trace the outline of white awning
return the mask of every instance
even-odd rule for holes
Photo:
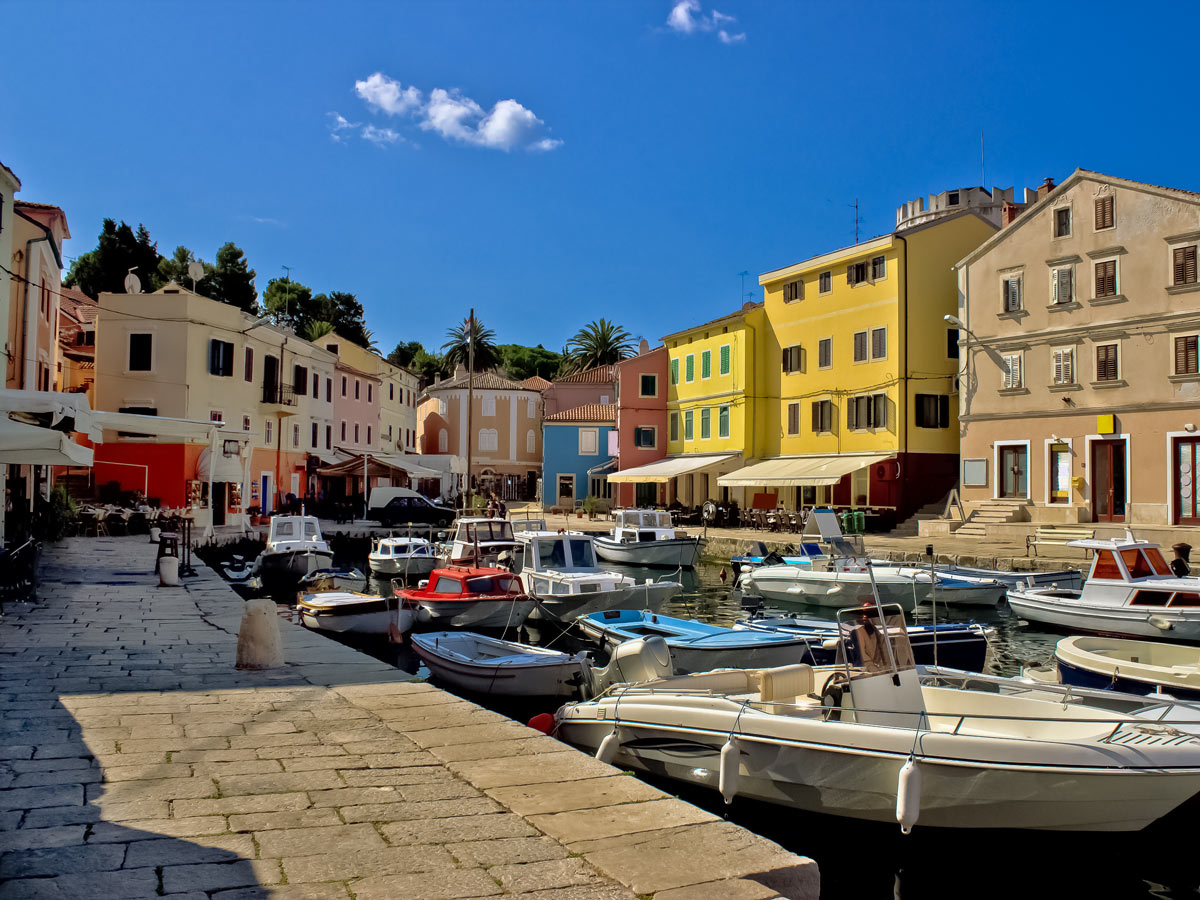
[[[215,457],[216,462],[213,466],[213,456],[211,448],[206,447],[201,452],[197,460],[196,478],[201,481],[207,481],[241,483],[245,476],[243,459],[239,454],[225,455],[222,447],[218,447]]]
[[[61,429],[64,420],[72,420],[73,430],[85,433],[94,440],[100,439],[99,428],[95,424],[86,394],[14,389],[0,389],[0,413],[24,419],[30,425],[35,419],[39,425]]]
[[[91,466],[93,462],[93,451],[74,442],[69,434],[63,432],[13,421],[6,418],[0,418],[0,464],[33,465]]]
[[[209,440],[214,427],[218,427],[218,437],[225,435],[216,422],[212,422],[137,414],[102,411],[92,411],[91,415],[100,427],[106,430],[148,435],[152,437],[163,437],[196,441]],[[238,436],[246,437],[246,433],[239,431],[227,435],[231,438]]]
[[[895,454],[884,454],[811,456],[768,459],[717,478],[718,484],[724,487],[758,487],[826,486],[836,484],[847,474],[889,459],[893,459]]]
[[[665,483],[678,476],[705,471],[719,466],[736,458],[739,454],[709,454],[705,455],[687,455],[662,459],[642,466],[626,469],[609,475],[607,480],[611,483]]]

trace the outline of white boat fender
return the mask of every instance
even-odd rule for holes
[[[726,805],[730,804],[737,793],[740,774],[740,748],[736,737],[732,736],[723,746],[720,753],[719,780],[718,784],[719,790]]]
[[[601,742],[594,757],[598,760],[605,763],[611,763],[615,757],[620,748],[620,744],[619,727],[614,727],[613,731],[608,734]]]
[[[896,809],[896,818],[901,827],[901,833],[908,835],[919,817],[921,793],[921,773],[915,758],[911,755],[901,769],[898,778]]]
[[[1148,620],[1149,624],[1163,631],[1169,631],[1174,629],[1174,623],[1161,616],[1150,616]]]

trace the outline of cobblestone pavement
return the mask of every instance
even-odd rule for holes
[[[282,623],[288,666],[267,672],[239,673],[233,666],[242,601],[205,567],[182,588],[158,588],[152,572],[155,548],[142,538],[72,539],[45,552],[39,603],[8,605],[0,626],[0,898],[93,898],[364,900],[518,896],[523,900],[677,900],[817,897],[817,865],[504,717],[451,695],[299,626]]]

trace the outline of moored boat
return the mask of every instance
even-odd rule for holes
[[[614,512],[615,525],[612,532],[606,536],[599,536],[594,539],[597,556],[603,559],[626,565],[648,567],[693,568],[699,560],[702,544],[701,537],[689,535],[672,524],[669,511],[650,509],[620,509]]]
[[[533,609],[535,601],[525,592],[519,578],[506,570],[486,567],[454,566],[434,570],[427,581],[414,588],[395,585],[395,594],[416,612],[416,623],[442,627],[516,629],[520,627]]]
[[[480,694],[531,697],[569,697],[578,695],[585,679],[586,653],[570,654],[468,632],[431,632],[412,635],[412,646],[437,680],[453,687]]]
[[[1151,641],[1140,641],[1098,636],[1076,636],[1062,639],[1057,644],[1054,655],[1060,679],[1063,684],[1141,694],[1161,692],[1180,699],[1192,701],[1200,700],[1200,649],[1180,644]]]
[[[412,628],[415,616],[414,609],[403,607],[399,600],[382,596],[340,591],[329,591],[302,595],[296,604],[302,623],[309,628],[337,633],[351,633],[385,635],[403,634]]]
[[[340,569],[331,568],[314,570],[299,580],[298,589],[300,593],[314,593],[328,591],[359,592],[366,590],[367,577],[360,571],[354,568],[346,568]]]
[[[393,577],[423,577],[429,574],[438,562],[434,546],[425,538],[406,536],[388,536],[372,540],[372,547],[368,557],[368,564],[372,573]]]
[[[457,565],[495,566],[503,553],[515,554],[519,548],[514,536],[511,523],[506,518],[468,517],[458,519],[455,535],[444,556],[439,559],[440,564]]]
[[[287,593],[295,590],[301,578],[315,570],[332,567],[333,553],[322,537],[318,520],[312,516],[272,516],[266,547],[255,561],[253,572],[260,580],[265,591],[275,595]]]

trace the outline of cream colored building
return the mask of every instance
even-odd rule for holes
[[[225,430],[248,436],[250,451],[238,451],[238,459],[202,460],[203,446],[163,442],[134,434],[96,449],[96,482],[117,481],[127,490],[141,487],[168,506],[208,505],[206,466],[216,466],[214,525],[253,506],[275,511],[290,494],[300,499],[311,495],[318,456],[333,459],[335,354],[295,336],[291,331],[268,324],[232,306],[203,297],[173,283],[152,294],[102,294],[99,299],[96,340],[96,409],[225,422]]]
[[[1078,170],[958,264],[959,317],[970,329],[961,336],[961,494],[969,507],[1002,506],[1039,522],[1078,522],[1200,525],[1200,345],[1200,281],[1197,277],[1197,255],[1200,251],[1200,194]]]
[[[469,429],[467,412],[468,385],[466,372],[460,367],[454,378],[430,385],[420,397],[418,409],[418,442],[422,454],[446,454],[466,460],[468,434],[472,435],[471,473],[474,489],[495,492],[505,499],[533,499],[542,468],[542,430],[543,400],[540,392],[492,373],[475,374],[474,379],[474,405]]]

